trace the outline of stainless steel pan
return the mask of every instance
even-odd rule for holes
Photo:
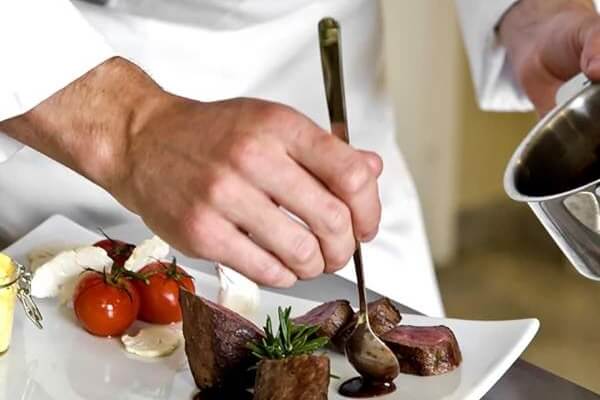
[[[507,167],[504,178],[505,191],[515,200],[527,203],[557,244],[579,273],[592,280],[600,280],[600,84],[590,83],[580,74],[559,90],[556,107],[537,124],[516,150]]]

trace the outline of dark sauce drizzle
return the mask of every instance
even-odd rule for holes
[[[376,397],[391,393],[395,391],[397,386],[392,382],[377,382],[366,380],[361,377],[355,377],[345,382],[340,386],[339,391],[340,394],[346,397],[355,398],[361,398]]]
[[[237,389],[231,390],[221,389],[219,390],[211,390],[199,392],[194,395],[193,400],[225,400],[223,399],[232,400],[253,400],[253,394],[247,390],[243,389]]]

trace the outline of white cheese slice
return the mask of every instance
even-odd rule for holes
[[[259,307],[260,301],[260,289],[255,283],[236,271],[217,262],[215,266],[220,282],[220,289],[218,295],[218,303],[232,310],[249,319],[253,319]]]
[[[131,255],[127,260],[124,265],[126,269],[136,272],[148,264],[162,259],[166,258],[170,250],[169,245],[156,235],[151,238],[143,241],[140,245],[136,246]]]
[[[110,268],[113,264],[112,260],[102,248],[91,246],[84,247],[63,251],[59,253],[38,267],[34,274],[31,285],[31,290],[34,297],[41,298],[54,297],[60,295],[61,301],[65,302],[71,299],[75,287],[80,275],[86,268],[90,268],[99,271]]]
[[[168,355],[175,351],[183,339],[182,331],[172,326],[149,326],[140,330],[136,336],[122,335],[121,340],[127,352],[143,357],[150,357],[148,358],[160,357]]]

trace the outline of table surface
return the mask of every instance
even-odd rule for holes
[[[554,399],[567,400],[585,400],[600,399],[600,395],[594,393],[565,379],[546,371],[520,359],[518,359],[500,381],[487,393],[484,399],[489,400],[550,400]],[[333,275],[326,275],[315,280],[306,282],[299,282],[292,288],[283,290],[269,289],[273,291],[315,301],[328,301],[334,298],[346,298],[351,299],[356,296],[355,284],[341,277]],[[138,242],[148,237],[149,231],[142,224],[127,224],[105,229],[108,235],[115,238],[124,237],[133,242]],[[401,304],[395,303],[401,311],[415,313],[411,309]],[[373,291],[369,291],[368,296],[372,299],[382,297]],[[213,269],[209,267],[207,272],[213,273]]]

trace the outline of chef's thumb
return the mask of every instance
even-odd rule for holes
[[[581,65],[582,71],[591,81],[600,81],[600,18],[596,18],[594,22],[587,30],[587,32],[584,36],[581,59]]]
[[[383,168],[383,161],[380,156],[375,153],[370,151],[360,150],[360,152],[363,156],[367,162],[374,174],[378,177],[381,175]]]

